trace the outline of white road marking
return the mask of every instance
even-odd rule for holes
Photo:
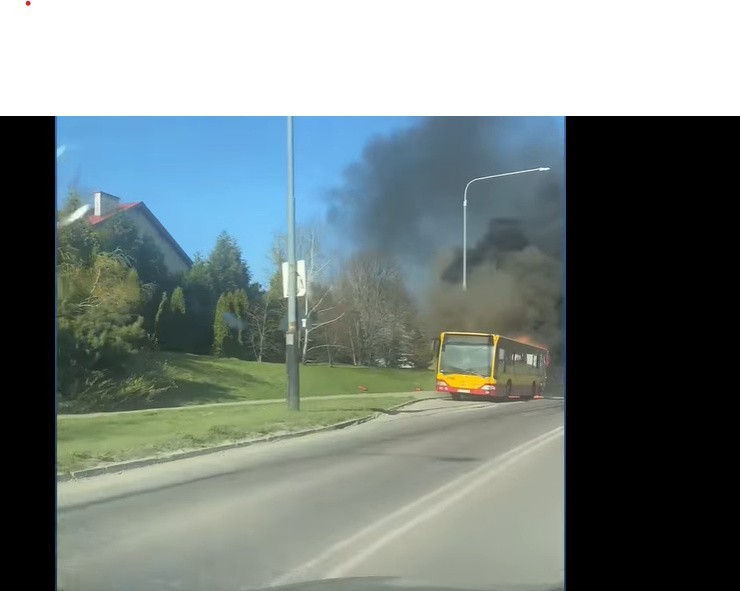
[[[338,554],[363,538],[375,534],[382,534],[372,544],[365,545],[348,560],[336,567],[320,578],[335,578],[339,577],[367,558],[383,546],[424,521],[432,517],[520,459],[553,440],[563,435],[564,427],[560,426],[520,445],[500,455],[486,463],[406,505],[347,538],[333,545],[313,559],[273,580],[270,586],[277,586],[306,580],[312,577],[312,572],[326,563],[335,562]],[[406,520],[383,535],[381,530],[391,527],[394,522]],[[415,510],[420,509],[432,502],[432,504],[420,513],[413,516]]]

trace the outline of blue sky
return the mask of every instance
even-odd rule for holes
[[[256,280],[265,282],[268,272],[267,255],[275,233],[285,231],[287,182],[286,118],[282,117],[62,117],[57,119],[57,199],[63,201],[71,184],[86,192],[103,191],[121,197],[122,202],[144,201],[189,255],[208,254],[222,229],[235,236]],[[411,126],[417,118],[409,117],[294,117],[294,147],[296,214],[298,223],[324,217],[326,208],[323,195],[326,190],[339,183],[344,167],[358,160],[369,139]]]

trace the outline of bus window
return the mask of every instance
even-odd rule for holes
[[[493,359],[493,344],[491,335],[447,334],[441,345],[441,353],[439,357],[439,373],[460,373],[490,377]]]
[[[498,350],[498,362],[496,365],[496,375],[500,375],[502,373],[506,373],[507,369],[506,358],[506,350],[499,347]]]

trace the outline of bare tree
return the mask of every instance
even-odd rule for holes
[[[346,308],[350,320],[347,324],[347,333],[354,363],[362,365],[397,365],[398,355],[409,334],[409,325],[413,315],[411,301],[403,286],[403,279],[399,268],[391,258],[383,254],[371,252],[361,252],[351,257],[343,267],[340,277],[340,297]]]
[[[287,308],[287,301],[283,298],[280,262],[282,256],[277,238],[268,256],[269,267],[272,271],[267,289],[260,292],[258,297],[250,305],[247,316],[249,327],[249,341],[254,357],[258,361],[279,361],[282,357],[284,348],[283,336],[279,328],[281,321],[285,315]]]
[[[273,274],[267,291],[263,292],[259,300],[250,306],[248,312],[249,335],[250,343],[255,359],[260,363],[266,355],[273,357],[278,345],[273,338],[284,312],[284,304],[277,274]]]
[[[296,251],[298,260],[305,260],[307,279],[307,293],[298,304],[303,308],[299,312],[306,320],[306,328],[299,327],[299,341],[301,348],[301,361],[304,365],[308,359],[308,352],[320,347],[310,347],[312,336],[316,334],[316,330],[330,323],[336,322],[342,317],[342,313],[326,316],[332,311],[332,307],[325,304],[331,290],[331,286],[323,283],[323,279],[330,267],[331,261],[323,252],[320,241],[321,227],[317,222],[301,225],[296,231]],[[276,238],[273,250],[278,268],[285,259],[287,249],[285,236],[281,235]]]
[[[317,316],[320,308],[331,288],[322,286],[319,283],[323,274],[329,265],[330,260],[323,257],[320,248],[317,225],[305,229],[302,235],[302,250],[305,262],[306,260],[307,290],[304,300],[304,308],[306,323],[306,327],[302,332],[302,352],[301,361],[305,366],[307,359],[308,347],[311,333],[321,325],[312,326],[312,318]],[[335,322],[336,318],[325,322]]]
[[[311,346],[305,348],[306,357],[313,351],[324,354],[329,365],[333,367],[336,357],[341,361],[346,355],[346,341],[341,338],[344,325],[343,324],[348,319],[347,312],[334,295],[335,289],[319,285],[317,291],[322,294],[321,303],[311,315],[313,325],[310,331]]]

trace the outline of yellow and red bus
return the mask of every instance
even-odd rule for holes
[[[494,334],[463,332],[442,332],[439,337],[434,339],[436,371],[436,391],[449,392],[453,399],[459,400],[464,396],[481,396],[493,399],[536,399],[543,398],[549,362],[549,352],[546,347],[534,344],[522,338],[516,339]]]

